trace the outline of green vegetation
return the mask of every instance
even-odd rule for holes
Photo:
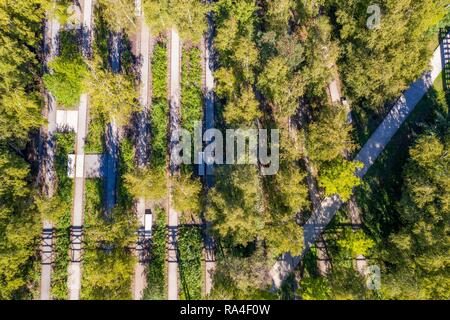
[[[201,230],[198,226],[190,226],[181,226],[179,229],[178,245],[179,253],[180,287],[180,297],[184,300],[200,300],[202,296],[202,247],[203,249]]]
[[[78,30],[61,28],[57,55],[43,68],[43,22],[56,17],[61,24],[76,22],[68,10],[72,0],[0,1],[0,299],[32,299],[38,296],[42,220],[52,221],[56,229],[55,262],[52,277],[52,297],[66,300],[73,182],[67,175],[67,161],[75,146],[74,133],[64,132],[56,134],[56,170],[55,193],[49,200],[41,183],[39,143],[45,135],[44,104],[42,93],[51,92],[60,108],[76,108],[83,92],[89,94],[89,125],[85,149],[86,153],[104,153],[106,126],[113,121],[121,129],[116,208],[107,213],[103,205],[103,180],[87,180],[85,186],[85,221],[82,299],[130,299],[138,223],[133,209],[136,198],[144,198],[151,206],[156,217],[147,272],[146,300],[167,298],[167,214],[164,210],[169,185],[173,185],[173,207],[181,213],[179,243],[180,299],[203,299],[202,231],[198,222],[206,220],[219,247],[211,299],[270,299],[298,297],[302,299],[449,299],[449,133],[448,108],[450,99],[439,78],[361,181],[354,173],[362,164],[349,161],[368,139],[402,91],[426,69],[440,29],[449,26],[448,0],[380,0],[377,4],[382,12],[379,28],[368,28],[370,0],[217,0],[212,2],[196,0],[143,0],[143,11],[156,42],[152,56],[152,104],[150,108],[150,163],[144,168],[135,168],[133,115],[138,111],[138,61],[132,50],[137,29],[135,0],[98,0],[95,6],[93,56],[89,59],[82,58]],[[208,10],[214,23],[214,54],[216,89],[216,123],[219,129],[278,129],[280,134],[280,169],[274,176],[263,176],[261,167],[249,164],[215,167],[215,186],[205,191],[193,165],[182,166],[180,176],[167,178],[169,133],[168,53],[165,35],[172,27],[179,31],[183,45],[181,65],[181,126],[191,132],[202,117],[203,106],[201,41],[207,29]],[[298,256],[303,250],[303,225],[321,198],[335,195],[349,202],[340,209],[323,234],[326,253],[313,246],[296,271],[277,294],[267,293],[272,283],[269,271],[277,258],[285,252]],[[369,290],[360,268],[362,261],[381,267],[381,289]],[[120,72],[111,72],[110,51],[113,38],[121,42]],[[330,82],[335,79],[350,105],[331,102]],[[329,257],[330,269],[325,271],[318,257]],[[347,122],[350,109],[354,122]]]
[[[102,13],[107,24],[109,29],[114,32],[120,33],[124,29],[129,35],[136,31],[135,10],[135,0],[99,0],[98,3],[99,8]]]
[[[136,240],[135,231],[137,227],[133,213],[119,207],[114,209],[112,213],[106,219],[102,205],[102,181],[97,179],[95,180],[87,180],[85,186],[86,201],[85,206],[85,253],[83,262],[82,299],[112,299],[131,299],[131,285],[133,268],[135,261],[133,255],[129,252],[128,248],[134,244]]]
[[[31,168],[26,146],[30,141],[30,132],[35,132],[44,122],[41,116],[40,82],[38,77],[41,73],[42,66],[39,62],[37,49],[42,41],[42,22],[49,2],[45,0],[18,1],[14,2],[2,0],[0,4],[0,90],[0,299],[31,299],[39,280],[38,270],[39,266],[36,262],[40,257],[37,249],[40,243],[41,222],[39,213],[35,205],[33,185],[36,177]]]
[[[110,71],[101,69],[101,65],[99,62],[95,63],[91,67],[91,75],[88,84],[90,99],[90,107],[103,118],[107,120],[115,120],[118,126],[122,126],[128,122],[133,111],[137,111],[137,93],[134,87],[133,81],[129,76],[122,74],[115,74]]]
[[[345,202],[349,200],[353,192],[353,188],[359,186],[361,183],[360,179],[355,176],[356,169],[364,167],[362,163],[357,163],[344,160],[337,160],[337,161],[330,163],[325,167],[323,168],[319,177],[319,185],[325,189],[325,193],[328,197],[336,194],[340,196],[343,201]]]
[[[182,117],[182,127],[192,133],[194,132],[195,124],[202,121],[203,102],[202,85],[202,76],[201,53],[199,49],[194,47],[192,48],[183,50],[182,61],[181,95]]]
[[[442,127],[430,129],[420,135],[413,146],[409,151],[409,158],[403,170],[404,185],[399,207],[401,230],[390,235],[386,254],[383,258],[389,265],[384,285],[382,289],[383,297],[389,299],[448,299],[450,286],[448,279],[448,251],[450,244],[448,237],[449,219],[449,192],[450,178],[448,174],[450,167],[448,156],[449,149],[448,138],[450,137],[448,127],[449,123],[447,119]]]
[[[120,140],[118,166],[117,203],[111,212],[106,212],[102,202],[102,181],[96,180],[86,182],[85,229],[85,254],[83,264],[82,299],[91,299],[124,300],[131,299],[131,287],[133,271],[136,258],[130,250],[138,240],[135,231],[139,228],[132,208],[134,200],[125,184],[125,177],[134,170],[134,150],[131,140],[126,136]],[[107,123],[114,121],[117,126],[121,127],[129,123],[132,114],[137,108],[137,95],[133,77],[125,72],[114,73],[107,68],[107,54],[101,37],[108,33],[109,21],[107,6],[102,1],[97,19],[101,26],[96,35],[98,39],[94,51],[94,59],[89,65],[91,73],[88,81],[90,98],[91,122],[92,126],[88,140],[88,151],[103,149],[103,141]]]
[[[59,107],[68,108],[77,108],[79,102],[80,96],[85,89],[85,81],[88,75],[88,68],[81,55],[78,45],[77,32],[62,30],[59,34],[59,55],[48,64],[49,72],[43,76],[43,80],[46,87],[55,97]]]
[[[167,76],[168,69],[167,62],[167,52],[165,44],[159,42],[154,48],[152,64],[153,80],[153,98],[151,115],[152,133],[152,166],[157,168],[161,167],[165,167],[168,153],[167,143],[168,131],[168,117],[169,107],[167,99],[167,89],[168,91]]]
[[[167,188],[166,171],[164,168],[158,169],[150,169],[146,168],[144,169],[138,169],[134,171],[136,172],[127,173],[124,177],[126,187],[129,193],[133,195],[134,198],[144,198],[151,201],[160,201],[167,197]]]
[[[155,210],[156,222],[153,227],[152,236],[152,245],[150,251],[150,261],[147,267],[147,287],[144,292],[144,300],[163,300],[167,298],[166,279],[167,275],[166,268],[166,243],[168,235],[167,225],[166,227],[167,219],[166,214],[162,208],[158,208]]]
[[[444,15],[443,2],[434,0],[394,1],[385,0],[378,3],[383,11],[380,27],[374,32],[366,27],[367,16],[366,11],[371,1],[330,1],[334,8],[341,45],[343,50],[340,66],[348,94],[362,109],[382,110],[386,102],[390,102],[398,97],[399,93],[418,77],[427,66],[431,54],[428,43],[434,35],[428,32]],[[408,8],[414,8],[414,12],[409,12]]]
[[[269,292],[271,281],[269,274],[270,267],[267,263],[263,248],[259,246],[255,247],[255,242],[246,247],[229,248],[225,243],[219,252],[217,259],[217,269],[214,275],[214,287],[210,297],[211,299],[224,300],[255,300],[276,299],[276,296]]]
[[[56,168],[58,179],[57,195],[53,201],[57,202],[58,210],[52,210],[53,221],[55,221],[56,237],[55,253],[56,257],[54,266],[52,272],[52,295],[54,299],[67,299],[68,292],[67,283],[67,274],[69,262],[69,254],[71,217],[73,200],[73,180],[68,177],[67,172],[68,154],[74,153],[75,145],[75,134],[71,132],[69,133],[59,133],[57,136],[57,145]]]
[[[173,188],[174,208],[178,211],[183,213],[184,217],[188,222],[188,217],[198,217],[201,210],[201,197],[202,185],[199,179],[194,177],[189,173],[182,173],[181,177],[176,177],[172,178],[173,184]]]
[[[143,0],[143,6],[147,22],[151,28],[157,34],[163,32],[172,28],[176,28],[180,33],[180,35],[183,39],[190,40],[195,43],[200,41],[206,29],[206,14],[209,10],[205,2],[194,0]]]

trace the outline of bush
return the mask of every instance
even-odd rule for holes
[[[343,160],[336,160],[324,166],[319,173],[319,185],[324,188],[327,196],[339,195],[343,201],[348,201],[352,194],[353,188],[358,186],[361,184],[361,180],[355,174],[356,168],[362,168],[362,163]]]
[[[44,75],[43,79],[45,85],[50,92],[54,95],[57,102],[60,105],[68,108],[75,107],[79,103],[79,99],[84,89],[83,82],[88,73],[87,67],[80,54],[78,54],[71,57],[65,56],[56,57],[53,61],[48,64],[52,72]]]

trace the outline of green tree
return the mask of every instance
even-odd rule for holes
[[[121,126],[129,122],[131,114],[138,109],[137,98],[138,98],[138,94],[134,87],[132,79],[128,76],[121,73],[117,74],[110,71],[101,69],[98,63],[94,62],[91,66],[91,72],[87,85],[90,95],[90,106],[98,113],[110,120],[114,119],[120,127]]]
[[[369,0],[360,1],[352,0],[350,1],[331,1],[336,10],[336,17],[343,54],[340,64],[341,73],[349,96],[370,110],[382,110],[385,104],[397,98],[401,92],[427,68],[431,54],[429,43],[433,34],[428,32],[445,15],[444,4],[439,0],[404,0],[400,1],[392,0],[378,1],[382,14],[379,29],[368,29],[366,25],[368,17],[367,8],[373,3]]]
[[[348,201],[353,193],[353,188],[361,184],[361,180],[355,174],[357,168],[362,168],[364,164],[356,162],[352,162],[345,160],[339,159],[324,165],[319,173],[319,186],[325,188],[325,194],[328,196],[339,195],[344,202]]]
[[[135,7],[135,0],[99,0],[98,3],[103,13],[105,19],[111,31],[119,33],[124,30],[130,35],[135,32],[137,27],[135,17],[136,8]]]
[[[1,96],[0,101],[0,140],[8,141],[12,139],[22,141],[26,141],[30,130],[36,129],[44,123],[43,119],[40,113],[40,107],[38,104],[38,99],[35,94],[26,94],[22,88],[17,88],[17,90],[8,92]]]
[[[181,38],[184,40],[189,40],[196,43],[200,41],[207,27],[206,18],[206,14],[209,10],[207,3],[199,0],[175,0],[171,1],[163,0],[144,0],[144,9],[146,16],[147,22],[152,29],[157,34],[166,31],[171,28],[176,28],[180,33]]]
[[[382,291],[384,298],[401,299],[449,299],[448,265],[449,265],[448,251],[450,244],[448,236],[449,229],[450,195],[449,197],[450,183],[449,173],[450,162],[448,157],[449,147],[449,133],[447,128],[442,137],[433,132],[426,132],[418,138],[415,144],[410,150],[410,158],[404,168],[404,185],[401,199],[399,203],[401,225],[401,229],[389,237],[389,246],[382,258],[390,265],[386,278],[383,282]]]
[[[199,216],[201,209],[201,197],[202,185],[199,179],[192,178],[192,176],[185,174],[181,175],[181,176],[173,178],[172,181],[173,189],[174,207],[177,211],[181,212],[187,216],[192,216],[196,217]]]
[[[144,198],[151,201],[158,201],[162,200],[167,197],[167,187],[166,174],[165,169],[161,168],[159,169],[145,169],[139,170],[139,169],[134,172],[126,174],[124,178],[126,187],[129,193],[133,195],[136,198]]]
[[[235,167],[225,166],[217,169],[218,173],[217,176],[222,178],[217,179],[217,185],[208,193],[207,218],[213,222],[214,229],[223,237],[232,237],[235,244],[240,244],[244,245],[255,240],[261,233],[265,226],[264,210],[262,200],[262,192],[260,179],[255,166],[236,166]]]
[[[367,256],[371,248],[375,247],[375,242],[366,235],[363,230],[357,230],[356,232],[349,228],[345,228],[343,233],[337,241],[337,244],[340,249],[348,252],[350,257],[354,259],[359,255]]]
[[[352,130],[352,126],[347,123],[347,117],[348,111],[343,105],[336,105],[334,106],[327,106],[321,109],[317,120],[308,125],[306,137],[306,146],[309,158],[320,165],[321,163],[334,160],[343,156],[345,152],[351,152],[355,147],[351,136]]]

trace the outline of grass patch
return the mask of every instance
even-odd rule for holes
[[[433,87],[419,103],[411,114],[394,136],[383,152],[374,164],[369,170],[363,181],[363,185],[357,189],[357,199],[364,215],[366,225],[377,240],[381,240],[394,231],[399,222],[396,208],[396,204],[399,200],[401,196],[401,188],[403,183],[402,176],[403,167],[408,157],[408,151],[415,139],[418,133],[423,132],[425,123],[431,123],[436,115],[436,111],[439,111],[442,100],[445,96],[442,84],[442,78],[441,76],[436,79]]]
[[[182,68],[181,89],[182,122],[182,127],[193,133],[194,129],[195,123],[202,120],[203,103],[202,84],[201,52],[198,48],[195,47],[183,50]]]

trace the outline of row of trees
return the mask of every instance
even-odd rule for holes
[[[30,132],[37,133],[38,128],[45,123],[41,115],[40,80],[42,66],[39,62],[39,45],[42,40],[42,23],[46,11],[50,6],[50,1],[44,0],[18,1],[14,2],[4,0],[0,2],[0,111],[0,257],[0,299],[8,299],[31,298],[30,291],[38,278],[35,261],[39,258],[37,248],[40,232],[40,218],[33,199],[35,192],[33,188],[36,180],[31,173],[31,160],[24,149],[31,145]]]

